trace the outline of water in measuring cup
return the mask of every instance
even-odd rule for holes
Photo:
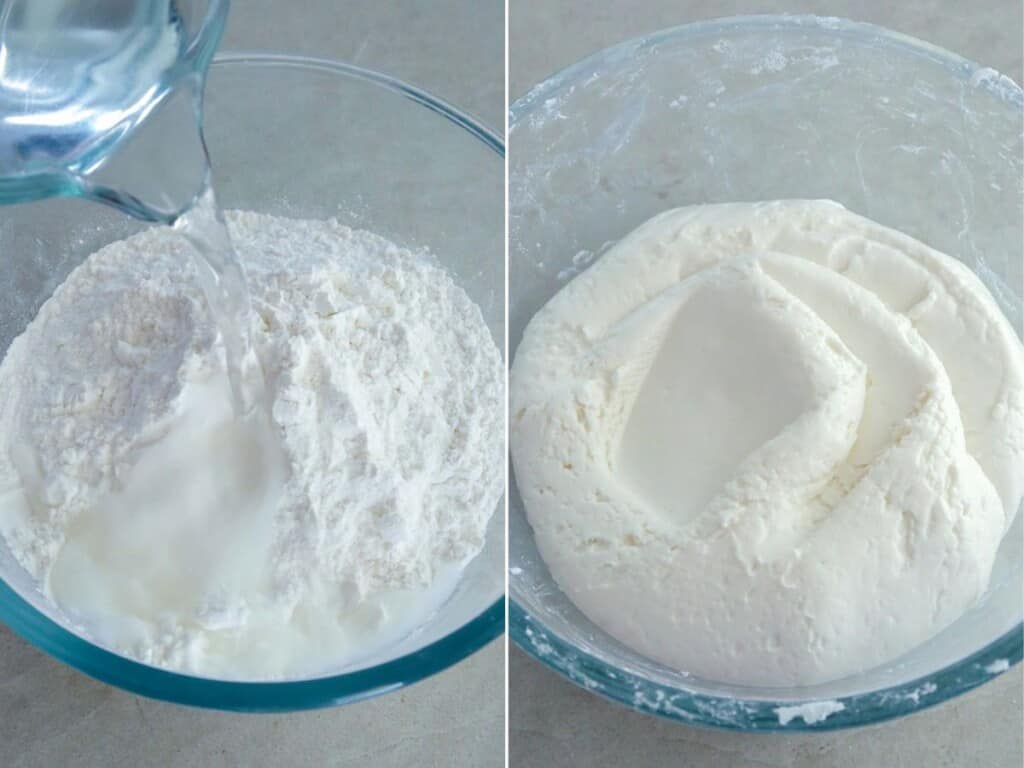
[[[204,68],[184,59],[198,12],[188,0],[4,0],[0,5],[0,200],[21,201],[57,194],[73,194],[105,202],[141,219],[173,225],[192,245],[204,295],[223,338],[233,402],[238,413],[249,413],[262,400],[262,377],[249,337],[250,301],[246,282],[212,189],[210,168],[201,130],[201,96]]]
[[[185,41],[181,19],[167,0],[144,0],[140,2],[112,2],[48,0],[6,0],[0,9],[0,174],[6,177],[61,172],[88,174],[102,158],[103,150],[147,115],[166,80],[166,74],[178,62]]]

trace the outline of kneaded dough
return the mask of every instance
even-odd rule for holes
[[[695,206],[666,212],[643,224],[557,294],[529,323],[511,370],[511,445],[516,477],[541,554],[561,589],[595,623],[642,654],[688,673],[722,682],[759,685],[809,684],[834,679],[889,661],[924,641],[960,616],[986,588],[997,549],[1024,492],[1024,347],[979,279],[956,260],[827,200]]]

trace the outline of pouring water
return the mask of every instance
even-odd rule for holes
[[[202,288],[223,340],[234,407],[239,415],[252,411],[262,397],[262,379],[249,335],[250,301],[246,282],[213,192],[209,162],[201,131],[203,83],[227,14],[228,0],[139,0],[117,3],[94,0],[4,0],[0,6],[0,203],[17,203],[57,196],[86,198],[109,204],[136,218],[175,226],[192,244]]]

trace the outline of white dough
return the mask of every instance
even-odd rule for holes
[[[828,201],[783,202],[699,206],[669,211],[643,224],[562,290],[532,319],[514,359],[511,376],[512,451],[516,476],[540,552],[560,587],[595,623],[637,651],[672,667],[715,681],[760,685],[809,684],[834,679],[888,661],[928,639],[963,613],[986,588],[997,548],[1021,501],[1024,484],[1024,347],[976,275],[953,259]]]

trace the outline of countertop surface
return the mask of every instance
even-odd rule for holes
[[[1022,764],[1022,665],[963,697],[900,720],[854,731],[801,735],[747,735],[696,729],[633,712],[579,689],[512,646],[509,659],[510,767],[517,768],[580,766],[667,766],[748,768],[774,766],[849,768],[889,768],[925,766],[972,766],[978,768],[1019,768]],[[1019,0],[981,0],[971,4],[924,0],[890,3],[847,0],[758,0],[638,0],[623,13],[623,3],[606,0],[510,0],[509,39],[509,94],[513,100],[550,75],[589,54],[630,37],[689,22],[717,17],[761,13],[813,13],[876,23],[934,43],[1022,81],[1022,7]]]
[[[0,625],[0,764],[7,768],[39,767],[172,768],[327,766],[502,766],[504,762],[504,637],[461,663],[403,691],[347,707],[284,715],[239,715],[193,709],[140,698],[95,681],[44,655]],[[391,74],[434,93],[501,129],[504,123],[504,11],[501,3],[478,3],[471,0],[439,0],[428,3],[411,0],[301,0],[245,0],[233,3],[221,50],[271,50],[342,60]]]
[[[512,645],[509,654],[509,716],[510,768],[566,768],[570,766],[651,768],[819,768],[1019,768],[1022,764],[1022,665],[1018,665],[992,682],[961,697],[908,717],[860,729],[817,734],[743,734],[694,728],[632,711],[578,688]]]

